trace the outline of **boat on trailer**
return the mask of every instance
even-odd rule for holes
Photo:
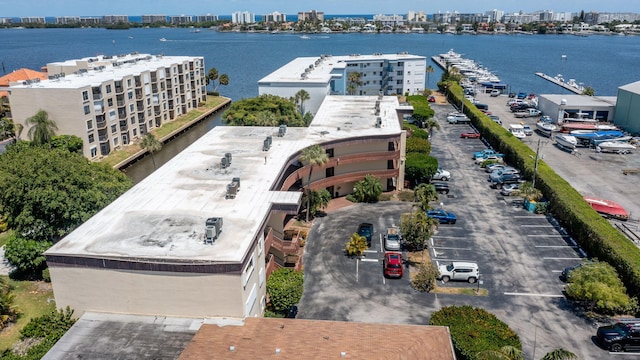
[[[553,132],[557,130],[557,126],[554,124],[547,122],[541,122],[543,121],[536,123],[536,129],[538,133],[547,137],[551,137],[552,133]]]
[[[557,134],[555,137],[556,143],[559,147],[572,151],[574,151],[578,143],[577,138],[571,135]]]
[[[629,153],[637,148],[635,146],[627,142],[619,141],[605,141],[597,144],[596,150],[603,152],[611,152],[623,154]]]
[[[630,215],[621,205],[613,201],[605,199],[598,198],[590,196],[583,196],[584,200],[597,212],[606,217],[614,218],[620,220],[628,220]]]

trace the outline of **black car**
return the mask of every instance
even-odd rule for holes
[[[288,318],[296,318],[296,317],[298,313],[298,308],[296,304],[293,304],[289,309],[285,317]]]
[[[430,183],[435,187],[436,192],[441,193],[448,194],[449,192],[449,185],[445,182],[435,181]]]
[[[357,233],[361,236],[365,236],[368,246],[371,246],[372,237],[374,230],[373,224],[369,223],[361,223],[358,227]]]
[[[535,108],[535,106],[531,104],[525,103],[515,103],[510,106],[510,110],[513,112],[516,112],[529,109],[531,108]]]
[[[597,337],[600,344],[608,350],[612,352],[616,352],[633,350],[640,351],[640,319],[629,319],[622,322],[620,322],[613,325],[602,326],[597,329]]]

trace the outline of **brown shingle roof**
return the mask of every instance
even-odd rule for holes
[[[180,356],[181,360],[214,358],[235,359],[370,359],[455,359],[448,327],[413,325],[380,324],[296,319],[246,318],[243,326],[228,325],[223,326],[204,324]]]
[[[34,79],[38,78],[42,80],[47,79],[47,73],[32,70],[25,68],[21,68],[23,69],[16,70],[4,76],[0,77],[0,87],[8,87],[10,82],[15,82]]]

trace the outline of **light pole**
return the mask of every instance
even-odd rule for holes
[[[540,145],[541,143],[540,139],[538,139],[536,151],[534,166],[534,174],[533,176],[532,187],[535,188],[536,179],[537,175],[538,162],[539,158]]]

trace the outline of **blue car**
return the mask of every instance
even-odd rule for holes
[[[429,218],[433,218],[438,220],[440,224],[455,224],[457,219],[455,214],[450,212],[445,211],[441,209],[436,209],[434,210],[428,210],[426,213]]]

